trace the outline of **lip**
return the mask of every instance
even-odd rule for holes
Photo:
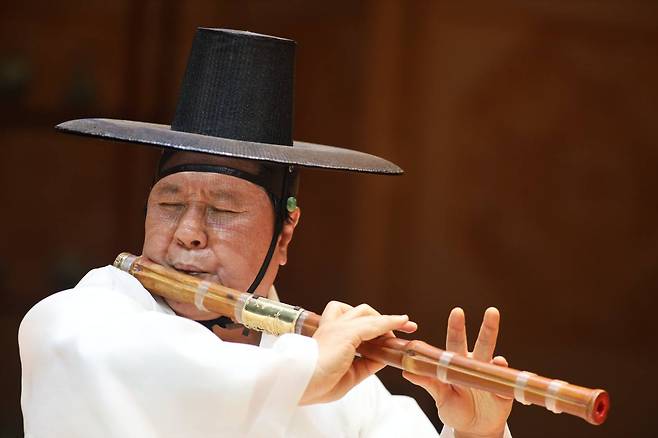
[[[223,284],[222,283],[216,272],[205,269],[199,266],[194,264],[184,263],[169,263],[168,266],[178,271],[187,275],[190,275],[200,280],[206,281]]]
[[[190,275],[194,275],[211,274],[208,271],[194,265],[182,264],[173,264],[173,268],[179,271],[185,272],[185,273]]]

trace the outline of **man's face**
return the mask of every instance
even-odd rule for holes
[[[264,189],[255,184],[239,178],[222,174],[199,172],[182,172],[166,176],[156,183],[150,192],[145,227],[144,256],[160,264],[242,291],[247,290],[256,276],[267,253],[274,229],[274,213],[271,200]],[[222,165],[253,173],[260,171],[258,164],[248,161],[205,156],[191,153],[177,153],[166,162],[166,167],[189,163]],[[279,264],[285,264],[287,247],[294,227],[288,222],[277,245],[270,267],[256,292],[266,294],[276,275]],[[209,319],[217,315],[199,311],[194,305],[167,301],[178,314],[194,319]]]

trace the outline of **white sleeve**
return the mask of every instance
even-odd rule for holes
[[[360,399],[358,403],[369,407],[367,417],[363,419],[363,425],[361,437],[368,438],[391,438],[406,437],[423,438],[438,437],[437,431],[413,398],[405,396],[391,395],[378,378],[371,376],[359,385]]]
[[[454,429],[450,427],[444,426],[440,436],[440,438],[454,438]],[[512,437],[511,433],[507,424],[506,424],[503,438],[512,438]]]
[[[146,309],[134,300],[100,288],[78,288],[48,297],[32,309],[23,320],[19,332],[19,343],[23,370],[21,399],[24,415],[26,437],[48,438],[53,437],[158,437],[283,436],[314,369],[317,357],[317,345],[313,339],[295,335],[282,335],[270,349],[224,342],[196,322]]]
[[[362,399],[355,402],[371,406],[369,417],[365,419],[365,425],[361,436],[370,438],[391,437],[403,437],[426,438],[432,437],[447,438],[454,438],[454,428],[444,426],[439,437],[436,430],[424,413],[413,398],[405,396],[392,395],[374,375],[360,384],[364,387],[360,389]],[[504,438],[513,438],[506,424]]]

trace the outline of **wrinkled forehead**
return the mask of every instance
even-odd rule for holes
[[[271,198],[263,188],[244,180],[230,176],[221,174],[198,172],[181,172],[166,176],[160,180],[152,187],[149,197],[150,202],[162,202],[177,203],[199,201],[212,205],[216,208],[225,207],[233,207],[242,211],[264,208],[268,213],[268,218],[272,211]]]

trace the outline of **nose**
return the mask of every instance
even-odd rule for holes
[[[208,238],[205,227],[205,218],[204,209],[193,206],[189,206],[178,222],[174,236],[178,244],[188,249],[200,249],[206,247]]]

